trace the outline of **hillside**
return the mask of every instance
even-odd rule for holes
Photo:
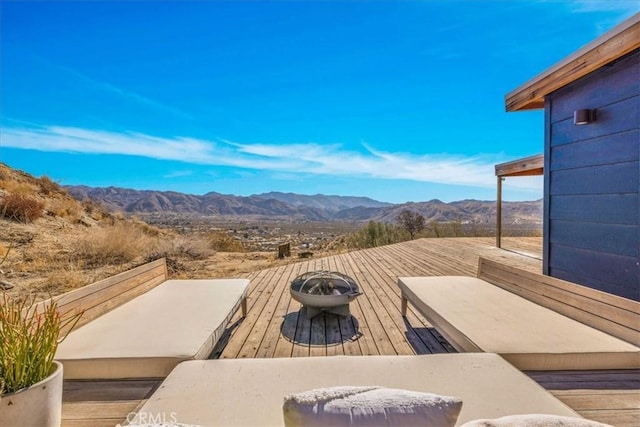
[[[398,213],[404,209],[410,209],[423,215],[427,221],[449,222],[454,221],[473,224],[490,225],[495,224],[496,206],[494,201],[465,200],[448,203],[437,200],[423,202],[399,204],[386,203],[363,197],[328,196],[320,194],[312,195],[272,192],[244,197],[211,192],[201,196],[180,193],[116,188],[93,188],[82,186],[66,186],[68,192],[80,200],[90,200],[101,203],[111,209],[129,213],[148,214],[166,213],[229,217],[258,217],[263,220],[275,219],[294,221],[337,221],[366,222],[371,220],[394,223]],[[539,227],[542,221],[542,200],[527,202],[503,202],[504,222],[506,226]]]
[[[226,277],[283,263],[274,254],[257,252],[247,255],[239,243],[222,231],[181,235],[169,229],[161,229],[136,219],[131,219],[117,212],[113,212],[90,200],[78,201],[63,188],[46,177],[36,178],[0,163],[0,289],[14,296],[34,295],[39,299],[44,299],[113,275],[148,261],[162,257],[167,257],[171,278],[207,278]],[[137,202],[132,192],[118,192],[119,197],[130,196],[132,202]],[[216,250],[224,243],[229,249],[224,252]]]

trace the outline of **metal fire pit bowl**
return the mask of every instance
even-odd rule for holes
[[[307,308],[307,316],[310,319],[323,312],[329,312],[339,315],[350,316],[349,303],[359,296],[361,293],[357,284],[351,277],[335,271],[311,271],[296,277],[291,284],[290,291],[292,298],[300,303]]]

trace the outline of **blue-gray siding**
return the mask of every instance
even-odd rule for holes
[[[546,274],[632,299],[640,300],[640,56],[640,50],[636,51],[551,94],[546,98],[545,127],[545,196],[544,269]],[[584,108],[597,109],[596,123],[579,126],[573,125],[573,111]]]

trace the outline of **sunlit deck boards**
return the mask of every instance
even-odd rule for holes
[[[528,375],[559,399],[586,418],[615,426],[640,426],[640,370],[629,370],[572,371],[538,372],[527,372]]]
[[[147,380],[127,380],[93,381],[81,380],[65,381],[63,390],[62,427],[111,427],[124,424],[126,420],[130,420],[133,415],[144,402],[155,390],[161,384],[161,380],[151,379]]]
[[[354,355],[404,355],[449,352],[454,350],[438,333],[433,330],[425,319],[412,310],[405,321],[400,314],[400,295],[397,283],[398,276],[463,275],[476,276],[479,255],[538,272],[541,270],[541,238],[505,238],[505,247],[512,250],[496,249],[491,238],[445,238],[440,239],[423,239],[305,261],[264,270],[250,274],[251,286],[248,301],[249,313],[231,332],[225,347],[215,355],[222,358],[288,357],[320,356],[341,354]],[[351,319],[327,314],[308,320],[300,305],[289,296],[289,284],[295,276],[312,270],[334,270],[347,274],[357,281],[364,294],[351,303]]]
[[[400,295],[396,284],[398,276],[435,275],[475,275],[479,256],[537,272],[541,271],[541,238],[503,238],[503,249],[497,249],[493,238],[444,238],[440,239],[423,239],[388,246],[298,262],[255,272],[246,276],[251,279],[247,317],[243,320],[236,314],[227,338],[221,341],[213,356],[226,358],[277,357],[298,357],[343,354],[351,355],[436,353],[454,351],[430,326],[425,319],[410,310],[406,323],[400,315]],[[636,370],[623,371],[557,372],[537,372],[528,374],[544,387],[585,417],[618,426],[634,426],[640,424],[640,372]],[[125,418],[148,398],[160,381],[105,381],[99,382],[66,382],[63,400],[63,426],[110,426],[124,422]],[[290,298],[288,287],[295,275],[318,269],[338,270],[355,278],[364,292],[351,306],[351,319],[339,318],[333,315],[322,315],[310,322],[298,303]]]

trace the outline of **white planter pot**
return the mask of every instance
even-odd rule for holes
[[[0,426],[15,427],[60,427],[61,423],[63,380],[63,367],[61,363],[54,361],[54,372],[47,378],[27,388],[11,393],[0,396]]]

